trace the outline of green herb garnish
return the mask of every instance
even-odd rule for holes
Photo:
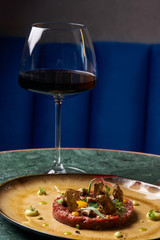
[[[117,201],[113,202],[117,210],[117,213],[118,215],[126,211],[126,209],[121,201],[120,203],[119,200],[115,200]]]
[[[39,187],[39,189],[38,194],[41,195],[46,195],[46,191],[41,187]]]
[[[63,193],[61,193],[61,198],[55,201],[59,204],[62,204],[64,200],[65,194]]]
[[[156,211],[154,211],[153,209],[149,211],[146,216],[148,219],[156,221],[160,220],[160,212]]]
[[[83,198],[85,199],[81,199],[81,201],[87,202],[87,198]]]
[[[98,203],[94,202],[89,202],[88,205],[88,207],[98,208],[99,207]]]
[[[104,185],[106,189],[106,195],[109,196],[110,194],[109,195],[110,189],[111,188],[107,185]]]
[[[148,214],[149,218],[153,218],[154,214],[154,210],[152,210],[154,209],[150,210]]]
[[[61,198],[55,201],[59,204],[62,204],[63,200],[63,198]]]
[[[90,194],[91,188],[92,183],[95,181],[95,178],[91,180],[89,184],[88,190],[88,194]]]
[[[106,217],[102,214],[100,212],[97,208],[92,207],[88,207],[86,208],[81,208],[81,210],[92,210],[94,212],[100,217],[104,219],[106,219]]]

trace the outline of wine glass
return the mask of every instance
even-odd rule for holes
[[[53,96],[55,104],[55,155],[52,168],[48,173],[64,173],[68,171],[64,168],[61,156],[61,106],[63,99],[94,88],[96,84],[97,75],[96,68],[96,60],[93,45],[87,27],[81,24],[69,23],[36,23],[32,25],[28,38],[27,38],[25,43],[22,55],[19,77],[19,83],[21,87],[34,92],[37,92]]]

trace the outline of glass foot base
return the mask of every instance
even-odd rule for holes
[[[48,174],[53,174],[62,173],[60,174],[65,173],[63,174],[68,173],[87,173],[83,170],[78,168],[72,167],[65,167],[67,168],[58,169],[60,170],[55,170],[53,169],[49,170]]]

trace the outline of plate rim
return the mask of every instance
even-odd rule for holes
[[[150,187],[155,187],[160,190],[160,186],[152,184],[138,180],[115,175],[99,174],[95,173],[86,173],[88,174],[80,173],[68,173],[62,174],[57,173],[53,174],[34,174],[21,176],[10,179],[0,184],[0,190],[8,184],[13,182],[17,180],[29,179],[30,178],[46,177],[48,176],[53,177],[58,175],[59,176],[78,176],[83,176],[83,175],[92,177],[107,178],[113,178],[126,179],[124,180],[139,182],[146,185]],[[5,219],[16,226],[26,231],[33,232],[36,234],[37,234],[52,238],[57,239],[57,240],[62,239],[67,240],[65,239],[73,240],[73,238],[69,238],[69,237],[55,235],[41,231],[35,229],[24,225],[11,218],[4,213],[0,207],[0,215]],[[152,239],[147,239],[150,240],[157,240],[160,238],[154,238]],[[145,240],[147,240],[146,238]]]

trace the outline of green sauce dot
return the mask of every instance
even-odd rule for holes
[[[134,200],[133,203],[134,206],[139,206],[140,205],[139,202],[138,202]]]
[[[122,233],[118,231],[118,233],[117,231],[114,235],[115,238],[123,238],[123,234]]]
[[[139,231],[147,231],[147,229],[145,228],[139,228]]]
[[[45,223],[41,225],[44,227],[49,226],[47,225],[49,224]]]
[[[46,205],[47,203],[48,202],[42,201],[38,203],[41,205]]]
[[[71,235],[73,233],[69,232],[65,232],[64,235]]]

